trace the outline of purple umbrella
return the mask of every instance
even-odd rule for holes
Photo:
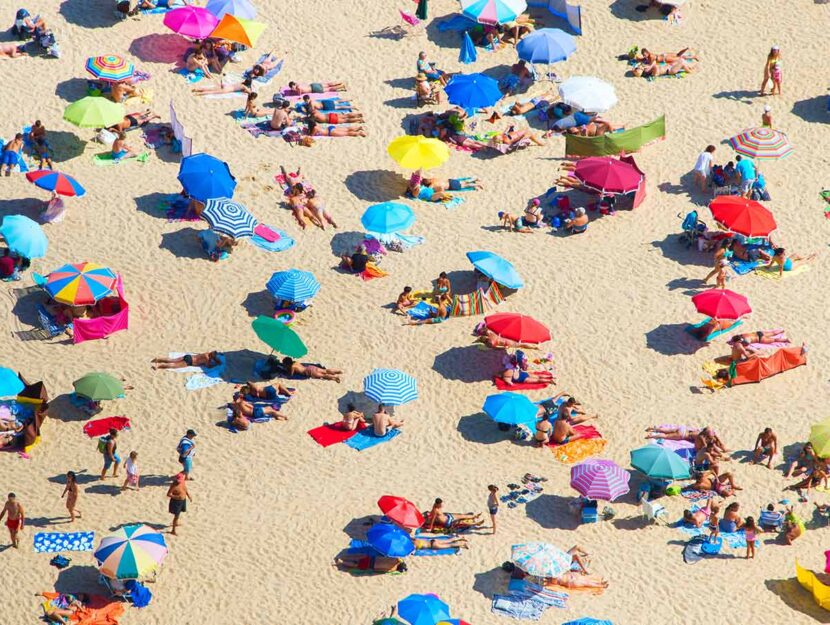
[[[630,473],[609,460],[589,460],[571,468],[571,486],[581,494],[590,499],[594,499],[612,501],[629,491]]]

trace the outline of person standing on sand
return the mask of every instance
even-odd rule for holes
[[[76,509],[79,490],[76,480],[76,474],[70,470],[66,475],[66,486],[60,498],[66,497],[66,507],[70,516],[70,524],[75,521],[76,516],[81,517],[81,512]]]
[[[714,160],[714,153],[717,148],[713,145],[708,145],[704,151],[699,155],[694,167],[694,178],[701,192],[705,192]]]
[[[99,441],[99,447],[103,454],[103,466],[100,478],[102,480],[106,479],[106,474],[111,465],[113,468],[112,476],[117,478],[117,473],[122,459],[117,455],[117,444],[118,430],[111,428],[108,435],[103,437]]]
[[[17,501],[15,493],[9,493],[5,504],[0,514],[0,521],[7,516],[6,525],[9,531],[11,543],[14,548],[19,548],[19,533],[23,530],[25,519],[25,512],[22,505]]]
[[[184,437],[181,438],[176,448],[179,455],[178,460],[182,464],[183,470],[183,474],[187,480],[193,480],[191,474],[193,466],[193,457],[195,454],[195,438],[197,435],[194,430],[188,429]]]
[[[181,513],[186,513],[188,500],[192,502],[192,498],[186,487],[186,477],[184,473],[178,473],[174,478],[167,492],[167,496],[169,500],[168,510],[173,516],[171,531],[171,535],[177,535],[176,529],[180,524],[179,518]]]
[[[497,486],[490,484],[488,487],[489,494],[487,500],[487,506],[492,524],[492,534],[496,534],[496,517],[499,507],[498,490],[499,490]]]

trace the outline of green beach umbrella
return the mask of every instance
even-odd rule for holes
[[[812,445],[817,455],[821,458],[825,458],[830,456],[830,419],[827,419],[817,424],[811,426],[809,441]]]
[[[111,400],[124,396],[124,388],[122,382],[111,375],[107,373],[99,372],[93,372],[87,374],[73,382],[76,394],[94,401],[103,400]]]
[[[79,127],[86,128],[105,128],[121,122],[125,115],[124,106],[101,96],[87,96],[67,106],[64,112],[64,119]]]
[[[309,352],[298,334],[291,329],[280,320],[270,317],[259,315],[252,323],[252,327],[259,339],[274,350],[292,358],[299,358],[306,355]]]
[[[690,478],[690,467],[688,462],[684,460],[675,452],[667,448],[657,445],[647,445],[630,452],[631,465],[651,478],[662,479],[679,479]]]

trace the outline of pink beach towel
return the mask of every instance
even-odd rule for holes
[[[269,227],[263,224],[259,224],[254,228],[254,233],[267,241],[272,243],[277,241],[281,238],[279,234],[275,232]]]

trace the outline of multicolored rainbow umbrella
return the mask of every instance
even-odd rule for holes
[[[729,144],[737,153],[757,159],[770,160],[787,157],[795,150],[785,133],[769,128],[750,128],[729,139]]]
[[[135,74],[135,66],[122,57],[117,55],[108,55],[104,56],[90,57],[86,60],[85,69],[97,79],[109,82],[117,82],[129,79]]]
[[[129,580],[146,578],[156,572],[169,552],[163,534],[143,524],[136,524],[123,527],[102,540],[94,555],[99,564],[101,574],[111,579]]]
[[[117,276],[111,269],[95,263],[84,262],[75,264],[68,264],[50,273],[44,287],[51,298],[60,303],[73,306],[90,305],[111,294],[115,288]]]

